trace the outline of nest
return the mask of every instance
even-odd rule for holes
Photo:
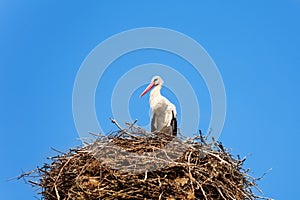
[[[43,198],[47,200],[58,199],[62,200],[69,199],[190,199],[203,199],[208,200],[215,199],[268,199],[263,197],[256,196],[251,190],[256,187],[256,179],[248,175],[246,170],[243,170],[242,165],[245,159],[234,158],[220,143],[216,142],[207,145],[201,135],[193,138],[186,138],[182,136],[174,137],[162,132],[148,133],[141,129],[130,126],[130,130],[122,130],[107,136],[97,136],[96,140],[84,147],[72,149],[67,153],[61,153],[57,156],[51,158],[52,164],[46,164],[32,173],[26,174],[27,178],[37,174],[38,181],[29,180],[29,183],[39,188]]]

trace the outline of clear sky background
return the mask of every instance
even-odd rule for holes
[[[232,153],[248,157],[244,168],[251,168],[251,175],[258,177],[271,168],[272,169],[259,184],[265,195],[277,199],[298,199],[300,186],[299,137],[299,106],[300,96],[299,92],[300,42],[300,0],[295,0],[197,1],[128,1],[87,1],[80,3],[73,1],[2,1],[0,5],[0,130],[1,137],[0,142],[1,161],[0,170],[0,199],[33,199],[36,194],[35,190],[21,181],[5,181],[11,178],[17,176],[23,171],[31,170],[48,162],[46,158],[57,154],[50,149],[50,146],[63,151],[80,144],[72,116],[72,96],[73,84],[80,65],[91,50],[102,41],[112,35],[133,28],[152,26],[174,29],[193,38],[205,48],[217,65],[223,78],[227,94],[227,115],[224,129],[220,139],[226,147],[232,148]],[[145,62],[164,62],[170,64],[178,62],[167,55],[158,58],[150,52],[145,57]],[[96,104],[99,121],[110,129],[115,129],[107,119],[109,114],[101,110],[101,105]],[[144,56],[136,54],[119,61],[121,65],[131,66],[133,56],[140,56],[139,61],[132,65],[142,64]],[[133,116],[140,117],[141,123],[146,123],[149,115],[139,114],[132,100],[130,107]],[[120,73],[117,67],[107,72],[106,80],[114,80],[112,75]],[[202,105],[204,112],[204,121],[209,111],[209,103]],[[101,94],[97,94],[96,99],[101,101]],[[142,100],[146,107],[147,97]]]

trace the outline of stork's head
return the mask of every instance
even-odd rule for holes
[[[144,95],[154,87],[158,86],[162,86],[163,82],[162,78],[159,76],[154,76],[151,81],[151,82],[147,87],[142,93],[140,96],[141,97]]]
[[[151,83],[154,83],[154,86],[162,85],[164,81],[162,79],[160,76],[154,76],[151,81]]]

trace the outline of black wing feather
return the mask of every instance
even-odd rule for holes
[[[172,109],[172,114],[171,125],[173,137],[174,136],[178,135],[177,134],[177,121],[175,115],[174,117],[174,113]]]

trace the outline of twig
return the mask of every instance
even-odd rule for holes
[[[58,191],[57,188],[56,183],[54,186],[57,199],[58,200],[60,200],[60,196]]]
[[[61,154],[65,154],[65,153],[52,147],[50,147],[52,150],[57,152]]]
[[[207,140],[209,136],[210,136],[212,132],[212,128],[211,127],[205,138]]]
[[[102,134],[98,134],[90,132],[87,133],[89,134],[96,137],[102,136]]]
[[[120,125],[119,125],[115,119],[110,118],[111,122],[115,124],[120,130],[123,130]]]
[[[145,176],[144,181],[146,181],[148,174],[148,170],[145,171]]]
[[[130,129],[136,124],[137,120],[137,118],[129,127],[128,129]]]
[[[206,145],[207,144],[205,140],[201,130],[199,130],[200,139],[202,143]]]

